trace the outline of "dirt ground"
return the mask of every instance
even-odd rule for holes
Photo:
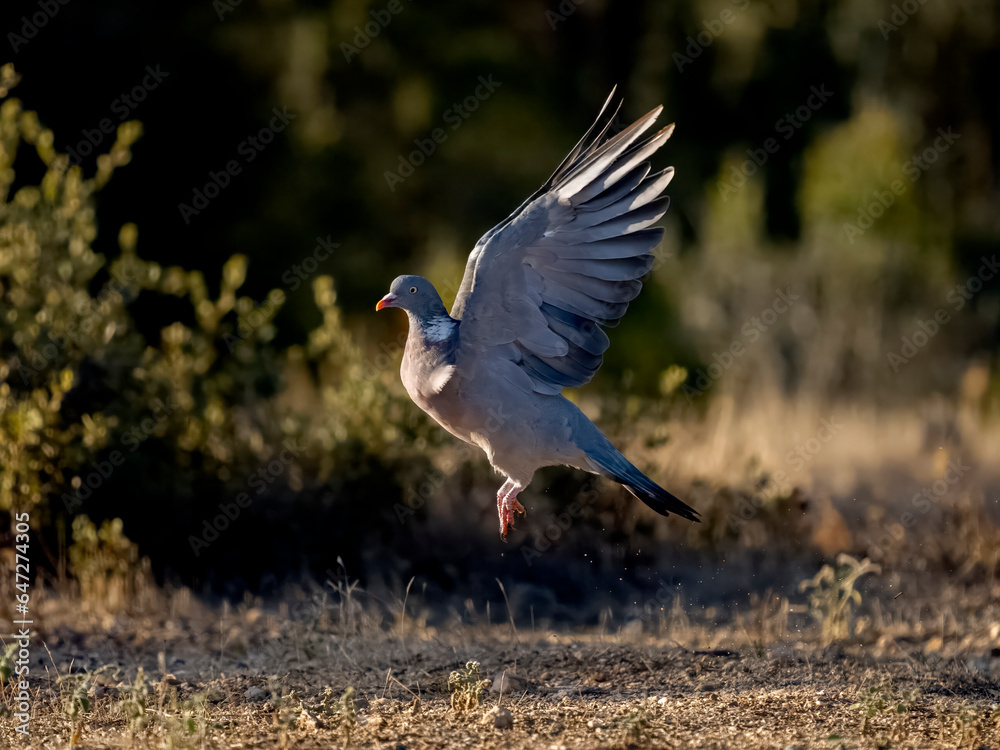
[[[378,544],[362,544],[363,560],[337,560],[321,581],[305,575],[267,595],[223,600],[209,590],[155,586],[147,565],[68,582],[40,574],[33,584],[29,737],[17,733],[13,685],[0,678],[0,747],[67,748],[499,748],[771,748],[776,749],[1000,748],[1000,479],[995,460],[1000,433],[974,434],[976,450],[960,454],[937,447],[916,464],[918,432],[897,427],[893,436],[844,426],[844,436],[814,457],[807,482],[771,502],[753,504],[756,493],[692,485],[690,498],[704,514],[705,524],[658,525],[611,505],[590,505],[543,554],[526,556],[561,507],[544,500],[575,497],[560,484],[536,495],[529,514],[507,548],[494,538],[492,488],[483,489],[490,541],[470,529],[480,523],[475,504],[460,511],[443,507],[409,522]],[[0,582],[0,633],[11,633],[13,593]],[[273,565],[271,551],[239,538],[244,557]],[[933,501],[917,514],[914,499],[930,492]],[[697,464],[674,454],[663,465]],[[0,677],[11,663],[0,646]],[[948,479],[957,460],[962,475]],[[308,537],[331,543],[311,528]],[[718,434],[733,432],[721,419]]]
[[[9,716],[2,719],[2,747],[175,748],[551,748],[975,748],[1000,746],[1000,649],[994,647],[1000,627],[988,613],[1000,587],[986,584],[970,588],[935,610],[940,616],[914,620],[894,615],[891,602],[874,618],[858,617],[852,638],[822,647],[818,631],[801,616],[761,604],[756,611],[710,623],[675,608],[654,626],[640,621],[567,632],[454,622],[431,626],[418,616],[379,618],[349,602],[354,592],[340,588],[338,597],[272,608],[251,600],[237,608],[204,606],[186,590],[164,595],[145,613],[115,616],[86,611],[63,598],[50,597],[39,610],[42,625],[32,646],[30,739],[19,737]],[[449,677],[465,670],[465,687],[449,692]],[[479,661],[478,681],[465,664]]]

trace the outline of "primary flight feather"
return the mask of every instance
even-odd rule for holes
[[[661,195],[673,176],[672,166],[651,175],[648,158],[667,141],[674,129],[672,124],[644,138],[663,108],[658,107],[617,134],[608,133],[616,111],[610,109],[613,91],[597,120],[543,186],[506,219],[482,237],[469,256],[461,286],[450,316],[432,284],[420,276],[398,276],[375,308],[398,307],[408,312],[409,331],[401,367],[401,379],[412,400],[451,434],[484,450],[494,468],[508,479],[496,494],[501,537],[505,538],[515,512],[525,513],[517,498],[540,466],[568,465],[614,479],[658,513],[699,521],[697,512],[652,481],[628,461],[577,407],[560,394],[563,388],[587,384],[599,368],[610,342],[603,328],[615,326],[642,287],[641,279],[651,268],[664,229],[652,226],[665,215],[670,199]]]

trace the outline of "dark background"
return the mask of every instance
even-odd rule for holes
[[[661,380],[669,364],[684,366],[690,383],[778,285],[800,283],[815,324],[779,334],[768,344],[768,369],[737,382],[771,382],[785,397],[900,404],[934,393],[958,399],[969,363],[995,363],[1000,302],[996,284],[977,295],[924,361],[895,378],[885,356],[1000,244],[997,173],[1000,166],[1000,5],[981,3],[888,3],[740,0],[716,2],[408,2],[389,15],[383,2],[277,0],[164,4],[69,0],[26,42],[11,41],[41,4],[16,2],[3,10],[4,54],[23,78],[13,93],[54,132],[57,152],[74,148],[107,117],[119,124],[119,96],[141,85],[149,66],[168,74],[127,115],[144,123],[130,162],[96,195],[96,250],[110,262],[120,255],[118,229],[130,221],[139,227],[137,254],[147,262],[203,272],[210,300],[220,296],[223,263],[237,252],[249,260],[241,295],[258,305],[272,289],[283,289],[287,300],[252,355],[229,356],[222,338],[238,326],[232,313],[212,335],[215,357],[206,372],[173,385],[193,397],[87,504],[92,519],[118,517],[160,577],[231,594],[266,589],[303,574],[321,578],[341,554],[352,572],[391,588],[415,575],[458,594],[509,565],[501,557],[473,565],[494,527],[488,509],[493,478],[480,462],[459,469],[414,526],[399,523],[392,509],[450,443],[401,397],[393,365],[375,382],[393,394],[354,396],[343,348],[312,353],[310,334],[324,322],[310,285],[320,273],[334,277],[337,327],[351,336],[355,365],[369,363],[403,331],[404,318],[372,309],[398,273],[425,273],[449,301],[473,243],[539,186],[588,126],[614,85],[623,99],[623,123],[661,103],[678,129],[658,159],[676,169],[662,267],[615,335],[606,366],[589,391],[604,404],[601,425],[616,433],[628,422],[622,399],[630,396],[669,406],[672,396]],[[171,381],[134,393],[108,374],[133,372],[144,347],[136,342],[112,357],[105,348],[66,355],[78,376],[59,418],[73,424],[95,410],[119,416],[102,443],[66,455],[64,473],[30,501],[54,509],[40,517],[55,561],[70,522],[55,500],[92,459],[105,456]],[[232,497],[289,434],[305,435],[308,447],[292,482],[287,476],[203,557],[192,558],[184,541],[218,503]],[[638,545],[635,527],[612,528],[636,509],[616,496],[583,542],[518,575],[526,585],[573,574],[585,550],[603,557],[611,581]],[[147,285],[122,301],[134,341],[162,350],[161,331],[176,320],[192,330],[200,324],[188,299]],[[856,245],[842,228],[936,138],[939,127],[962,135]],[[182,440],[183,419],[201,419],[221,407],[230,453]],[[781,147],[730,201],[718,183],[772,136]],[[384,176],[439,126],[449,135],[411,176],[390,191]],[[233,158],[243,170],[188,224],[179,209]],[[292,122],[248,164],[239,145],[268,125],[274,108],[294,114]],[[340,244],[338,250],[294,290],[284,274],[312,254],[319,236]],[[786,141],[775,123],[803,106],[815,85],[833,93]],[[445,113],[474,92],[481,75],[501,83],[456,130]],[[558,510],[582,483],[582,475],[554,472],[537,481]],[[19,152],[12,192],[41,180],[45,167],[27,148]],[[342,44],[355,45],[372,16],[391,20],[348,62]],[[680,570],[713,551],[694,545],[668,564]],[[84,282],[95,298],[108,279],[106,267]],[[334,413],[344,428],[332,438],[317,423]],[[488,501],[469,514],[470,499],[481,486]],[[876,345],[862,346],[855,332],[875,330]],[[86,176],[96,169],[96,152],[81,163]],[[666,565],[648,545],[645,564]],[[360,428],[352,410],[374,412]],[[833,362],[815,376],[820,356]]]
[[[967,151],[940,168],[949,194],[927,198],[927,211],[953,217],[953,264],[972,272],[983,246],[996,241],[996,217],[966,217],[963,205],[995,198],[1000,97],[995,6],[964,4],[918,12],[895,32],[877,22],[892,23],[892,5],[872,4],[863,19],[844,2],[580,2],[451,3],[428,8],[410,2],[348,63],[341,49],[384,3],[245,2],[237,5],[71,2],[12,56],[25,77],[17,93],[29,106],[58,101],[43,117],[64,149],[110,115],[114,100],[141,83],[147,66],[160,66],[169,76],[129,113],[146,124],[131,167],[114,180],[100,198],[100,220],[112,228],[132,220],[143,230],[141,253],[151,260],[208,270],[237,250],[251,259],[246,291],[261,300],[293,260],[312,251],[317,236],[332,236],[342,251],[323,268],[340,280],[340,301],[350,315],[366,314],[395,274],[425,267],[436,250],[456,264],[476,240],[539,184],[589,124],[614,84],[625,98],[624,119],[634,118],[660,102],[678,129],[667,158],[678,169],[671,193],[685,250],[698,246],[698,213],[728,151],[739,153],[775,135],[775,120],[803,104],[812,85],[825,84],[835,95],[783,148],[764,174],[766,240],[795,241],[802,235],[795,194],[802,179],[802,154],[822,131],[849,118],[869,96],[896,111],[911,138],[949,126],[966,138]],[[491,75],[503,85],[414,176],[389,192],[382,174],[434,128],[444,125],[441,113],[473,92],[479,75]],[[177,209],[237,152],[238,145],[268,123],[271,107],[286,108],[297,118],[188,226]],[[317,318],[304,294],[290,298],[280,328],[282,339],[297,340]],[[690,63],[672,59],[726,9],[737,19]],[[115,234],[103,231],[94,249],[114,255]],[[845,37],[846,54],[836,54],[832,37]]]

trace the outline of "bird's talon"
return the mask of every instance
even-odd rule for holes
[[[525,514],[524,506],[517,500],[516,495],[521,488],[518,484],[508,481],[497,494],[497,504],[501,539],[506,542],[508,532],[514,528],[514,513]]]

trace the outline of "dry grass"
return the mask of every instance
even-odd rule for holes
[[[919,604],[938,607],[938,618],[910,621],[907,605],[888,600],[876,619],[869,601],[854,636],[826,647],[806,615],[778,611],[766,601],[729,619],[692,611],[645,628],[635,623],[617,628],[566,632],[512,631],[509,625],[467,626],[457,620],[423,625],[419,601],[393,621],[352,599],[318,593],[272,610],[251,599],[235,609],[205,607],[185,591],[161,599],[154,612],[81,619],[72,601],[49,597],[40,611],[42,647],[33,648],[31,746],[105,748],[188,747],[524,747],[831,747],[981,747],[1000,743],[997,709],[1000,658],[998,626],[962,614],[986,612],[1000,592],[979,586]],[[449,675],[474,659],[491,686],[458,711],[449,692]],[[499,705],[512,712],[513,727],[497,730],[490,709]],[[8,721],[0,731],[5,746],[20,745]],[[87,709],[70,710],[83,697]]]
[[[514,581],[501,589],[507,608],[484,613],[483,603],[466,600],[463,607],[418,584],[363,589],[341,566],[321,585],[287,590],[279,600],[208,605],[185,588],[167,593],[131,569],[129,604],[114,611],[71,590],[57,592],[39,582],[33,592],[37,635],[32,647],[31,747],[140,748],[322,747],[409,748],[473,747],[534,748],[787,748],[994,747],[1000,744],[1000,583],[995,579],[1000,538],[995,520],[998,432],[968,409],[884,413],[871,409],[819,409],[773,400],[740,405],[720,394],[702,419],[682,414],[657,441],[657,414],[646,414],[632,433],[648,436],[623,448],[667,485],[686,487],[707,522],[697,525],[654,519],[643,511],[612,516],[599,507],[568,530],[565,541],[619,532],[650,547],[655,572],[683,558],[698,582],[628,606],[635,589],[594,592],[594,599],[608,602],[598,623],[581,612],[575,626],[525,620],[515,558],[508,561]],[[839,427],[796,470],[787,455],[816,435],[822,420]],[[913,494],[943,481],[943,491],[904,528],[903,513],[914,510]],[[3,747],[22,744],[5,718],[0,735]],[[967,467],[954,483],[947,478],[953,461]],[[788,475],[775,491],[760,491],[782,471]],[[594,587],[607,586],[607,572],[594,571]],[[563,582],[551,579],[551,597],[558,601]],[[543,514],[545,495],[528,512]],[[482,686],[468,663],[478,661]],[[723,578],[743,580],[727,590]]]

